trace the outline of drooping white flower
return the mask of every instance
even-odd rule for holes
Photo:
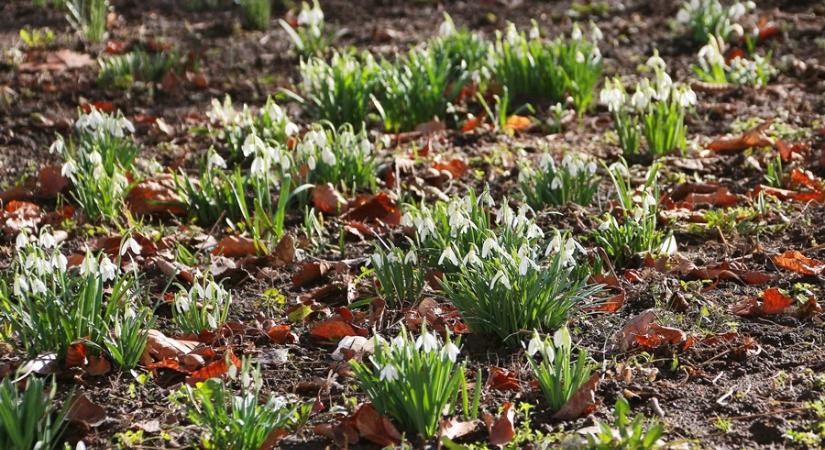
[[[448,359],[455,363],[459,354],[460,350],[454,343],[448,342],[442,349],[443,354],[448,357]]]
[[[396,367],[392,364],[388,364],[383,367],[380,373],[380,381],[387,381],[392,382],[398,379],[399,373]]]
[[[130,251],[135,255],[140,255],[142,247],[134,238],[130,236],[127,240],[125,240],[121,246],[120,251],[121,256],[127,255],[125,254]]]
[[[494,238],[490,237],[485,240],[482,247],[481,257],[487,259],[491,254],[491,250],[496,250],[497,252],[501,252],[501,248],[498,243]]]
[[[534,332],[533,336],[530,340],[527,347],[527,353],[531,356],[533,356],[544,348],[544,343],[538,334]]]
[[[20,249],[26,246],[29,242],[28,236],[27,236],[25,232],[20,232],[17,236],[15,240],[15,248]]]
[[[571,40],[576,41],[580,41],[582,38],[582,34],[581,30],[578,25],[578,24],[574,23],[570,36]]]
[[[449,36],[455,33],[456,29],[454,24],[451,18],[447,15],[445,15],[445,19],[439,27],[439,36]]]
[[[660,253],[666,255],[671,256],[675,254],[678,250],[678,245],[676,240],[674,236],[670,234],[662,243],[660,249]]]
[[[421,350],[428,353],[437,350],[439,345],[438,338],[437,340],[436,336],[426,331],[424,331],[416,340],[415,345],[416,349]]]
[[[453,250],[451,246],[447,246],[442,253],[438,261],[438,265],[442,265],[445,259],[451,263],[452,265],[457,266],[460,264],[456,254]]]
[[[490,290],[494,289],[495,285],[500,282],[502,285],[508,289],[512,289],[509,278],[507,276],[503,271],[499,270],[492,279],[490,283]]]
[[[29,291],[29,285],[25,277],[20,276],[16,276],[13,285],[13,291],[16,297],[21,297]]]
[[[48,291],[43,281],[38,278],[36,278],[32,280],[31,285],[31,290],[33,294],[44,294]]]
[[[418,263],[417,255],[414,249],[410,249],[407,253],[404,258],[404,264],[414,265]]]
[[[104,257],[100,263],[100,273],[102,281],[107,281],[114,280],[116,276],[118,269],[116,265],[112,263],[112,262],[108,257]]]
[[[42,247],[47,249],[55,247],[56,241],[53,235],[47,232],[43,232],[40,237],[39,242]]]
[[[98,267],[96,259],[89,253],[87,253],[84,258],[80,266],[80,275],[85,276],[95,275]]]
[[[65,272],[67,268],[68,260],[62,253],[58,253],[53,256],[51,263],[52,267],[56,271]]]
[[[216,152],[212,151],[209,155],[207,165],[210,168],[215,168],[226,169],[227,165],[225,159],[221,155]]]
[[[52,154],[62,154],[65,148],[65,144],[63,138],[59,137],[50,145],[49,149],[49,153]]]
[[[462,261],[464,265],[474,266],[478,266],[482,263],[476,252],[475,248],[471,248],[464,257]]]
[[[75,163],[72,159],[68,159],[63,163],[61,170],[61,175],[67,178],[74,180],[74,176],[77,171],[77,167]]]

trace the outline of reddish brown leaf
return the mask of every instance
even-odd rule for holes
[[[190,340],[185,340],[170,338],[166,336],[158,330],[150,329],[148,332],[148,340],[141,360],[144,364],[148,364],[154,361],[162,360],[168,358],[177,358],[190,352],[200,344],[199,342]]]
[[[763,293],[763,302],[760,310],[761,314],[766,315],[782,314],[789,307],[793,304],[793,299],[790,298],[781,293],[780,289],[774,288],[768,288]]]
[[[375,195],[365,198],[362,197],[357,199],[349,205],[350,209],[343,215],[343,218],[359,222],[376,222],[392,226],[399,226],[401,218],[401,212],[395,201],[385,192],[381,192]]]
[[[100,425],[108,418],[104,408],[90,400],[84,393],[77,397],[75,397],[67,413],[67,417],[70,422],[77,424],[86,430]]]
[[[771,121],[767,121],[747,131],[739,137],[731,138],[721,138],[714,141],[708,145],[709,149],[716,152],[735,152],[747,149],[747,148],[772,146],[773,142],[764,133],[771,124]]]
[[[62,166],[53,164],[42,167],[38,173],[38,182],[40,195],[45,198],[54,198],[60,193],[64,191],[69,186],[69,180],[61,174]]]
[[[502,391],[521,391],[521,386],[517,376],[513,371],[494,366],[489,369],[488,382],[488,387],[495,390]]]
[[[213,378],[219,378],[224,376],[229,372],[230,364],[240,369],[241,364],[241,360],[229,349],[225,355],[221,359],[212,362],[202,368],[195,371],[188,377],[186,379],[187,384],[193,385],[198,382],[204,381]]]
[[[390,420],[378,413],[378,412],[371,403],[365,403],[354,413],[352,420],[361,437],[378,445],[385,446],[393,446],[398,445],[401,441],[401,435]]]
[[[820,275],[825,269],[825,262],[806,257],[805,255],[798,251],[792,250],[788,250],[782,254],[774,256],[773,259],[774,263],[778,266],[797,273],[805,275]]]
[[[289,325],[281,324],[283,325],[274,325],[265,332],[272,342],[278,344],[293,343],[297,342],[297,337],[291,331]]]
[[[106,374],[111,371],[111,365],[107,358],[103,356],[97,356],[90,355],[88,358],[88,363],[85,368],[88,373],[93,376],[101,376]]]
[[[625,303],[626,299],[626,295],[624,289],[620,292],[607,299],[604,303],[601,303],[591,308],[588,308],[589,311],[611,313],[618,311]]]
[[[249,238],[237,236],[226,236],[220,240],[217,245],[212,251],[212,255],[220,255],[228,257],[243,257],[257,254],[257,248],[254,240]]]
[[[340,319],[330,319],[317,324],[310,329],[310,335],[317,338],[327,340],[336,340],[348,336],[355,336],[359,335],[352,325]]]
[[[817,192],[823,191],[825,188],[821,180],[816,177],[811,173],[803,170],[796,168],[791,172],[790,176],[791,182],[804,186]]]
[[[646,334],[649,329],[650,325],[656,318],[656,313],[651,309],[649,309],[630,319],[621,331],[622,337],[620,347],[624,350],[628,349],[635,341],[636,336]]]
[[[595,392],[602,375],[597,372],[592,374],[590,378],[582,385],[579,388],[573,395],[553,416],[553,418],[563,420],[573,420],[584,415],[591,413],[595,408]]]
[[[483,417],[488,430],[489,438],[489,442],[494,445],[502,446],[510,442],[515,435],[514,423],[515,417],[515,413],[510,402],[503,404],[502,413],[498,418],[494,418],[491,414],[487,414]]]
[[[439,437],[443,437],[452,440],[462,437],[474,432],[477,428],[479,423],[477,420],[467,421],[462,421],[457,418],[452,418],[441,423],[439,433]]]
[[[532,126],[532,122],[528,117],[517,115],[513,115],[507,118],[504,128],[515,131],[524,131],[528,129]]]
[[[446,163],[441,162],[437,162],[433,164],[433,168],[439,171],[448,171],[453,179],[459,179],[463,177],[466,173],[469,167],[465,162],[459,159],[453,159]]]
[[[63,49],[48,53],[39,61],[28,61],[19,65],[20,72],[31,72],[50,71],[61,72],[91,65],[95,62],[89,55],[78,53],[68,49]]]
[[[82,367],[86,365],[87,349],[84,341],[76,341],[69,346],[66,355],[66,368],[78,367]]]
[[[335,188],[331,183],[316,185],[313,191],[313,204],[316,209],[326,214],[338,214],[343,206],[346,204],[346,200]]]
[[[145,180],[132,187],[128,194],[125,201],[131,212],[137,215],[159,214],[164,215],[184,215],[186,212],[186,206],[181,197],[177,194],[173,177],[169,174],[162,174],[154,178]]]

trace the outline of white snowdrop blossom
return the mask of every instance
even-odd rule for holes
[[[675,254],[678,250],[678,245],[676,240],[674,236],[670,234],[662,243],[660,249],[660,253],[666,255],[671,256]]]
[[[40,237],[39,242],[42,247],[47,249],[55,247],[56,241],[53,235],[47,232],[43,232]]]
[[[441,265],[443,264],[445,260],[449,261],[452,265],[457,266],[460,264],[457,256],[451,246],[449,246],[444,249],[438,261],[438,264]]]
[[[415,344],[416,349],[421,350],[425,352],[430,352],[438,350],[439,344],[438,340],[436,336],[428,332],[425,331],[416,339]]]
[[[448,342],[442,349],[443,354],[447,357],[450,361],[455,362],[461,350],[452,342]]]
[[[135,255],[140,255],[142,247],[133,237],[130,237],[122,243],[120,250],[120,255],[122,256],[126,255],[127,252],[131,251]]]
[[[528,344],[527,349],[527,353],[531,356],[533,356],[540,351],[541,351],[545,348],[544,342],[537,333],[534,333]]]
[[[380,372],[380,381],[387,381],[392,382],[397,380],[399,376],[399,372],[395,366],[391,364],[388,364],[382,368]]]
[[[28,245],[29,241],[27,234],[24,232],[20,232],[17,236],[15,240],[15,248],[20,249]]]
[[[225,159],[221,155],[214,151],[210,151],[209,156],[207,162],[207,167],[211,169],[211,168],[215,168],[226,169],[227,165]]]
[[[112,263],[112,261],[107,257],[105,257],[101,260],[99,269],[100,269],[101,280],[105,282],[115,279],[118,269],[116,265]]]
[[[68,159],[63,163],[61,170],[61,175],[67,178],[74,180],[74,176],[77,172],[77,165],[72,159]]]
[[[508,289],[512,289],[509,278],[507,276],[503,271],[499,270],[493,277],[490,283],[490,290],[494,289],[494,288],[497,283],[501,283],[504,287]]]

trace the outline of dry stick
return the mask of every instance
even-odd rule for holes
[[[790,412],[804,411],[809,408],[803,407],[796,407],[787,409],[775,410],[763,413],[741,416],[737,416],[727,417],[728,420],[745,420],[750,419],[767,416],[774,416],[778,414]],[[714,420],[717,418],[709,419],[707,420]]]

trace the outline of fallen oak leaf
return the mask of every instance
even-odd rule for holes
[[[554,413],[553,418],[561,420],[573,420],[590,413],[595,409],[596,400],[595,397],[595,392],[601,379],[601,374],[597,372],[592,374],[590,378],[584,383],[578,389],[558,411]]]
[[[479,420],[463,421],[454,417],[441,423],[438,436],[441,438],[446,438],[452,440],[462,437],[474,432],[478,428]]]
[[[489,369],[487,384],[489,388],[500,391],[514,391],[516,392],[521,391],[521,385],[515,373],[512,371],[502,368],[493,366]]]
[[[515,435],[514,422],[516,416],[511,403],[507,402],[502,407],[502,413],[498,418],[494,418],[491,414],[484,414],[484,421],[488,431],[488,440],[492,445],[502,446],[512,441]]]
[[[789,250],[781,254],[773,257],[773,262],[778,266],[791,271],[804,275],[815,276],[825,272],[825,262],[820,261],[815,259],[809,258],[800,252],[795,250]]]
[[[324,340],[333,341],[349,336],[357,336],[362,334],[354,328],[354,326],[341,319],[337,319],[333,318],[319,323],[314,326],[310,329],[310,335],[316,338]]]
[[[233,352],[230,347],[227,351],[223,358],[212,362],[194,372],[186,378],[186,383],[191,385],[214,378],[221,378],[227,374],[231,366],[233,366],[239,369],[241,366],[241,361]]]
[[[314,207],[323,213],[328,214],[338,214],[343,206],[347,203],[345,198],[339,193],[331,183],[326,183],[324,184],[316,185],[313,190],[313,203]]]
[[[142,181],[130,189],[125,199],[125,202],[131,212],[137,215],[161,214],[177,216],[186,214],[186,206],[183,200],[177,193],[173,176],[165,173],[153,178]]]
[[[769,315],[780,314],[786,311],[793,303],[793,299],[784,295],[778,288],[768,288],[763,293],[763,301],[760,312],[764,315]]]
[[[255,240],[246,237],[236,236],[226,236],[217,243],[216,247],[212,250],[211,254],[216,256],[235,257],[243,257],[258,254],[258,249]]]
[[[107,418],[107,414],[104,408],[100,405],[90,400],[84,393],[74,398],[66,414],[67,419],[72,423],[79,425],[82,429],[87,430],[98,426],[104,423]]]
[[[773,141],[764,134],[766,130],[770,127],[772,121],[768,120],[745,132],[741,136],[732,138],[720,138],[710,143],[707,148],[715,152],[735,152],[751,148],[773,146]]]
[[[365,403],[354,413],[352,420],[358,432],[362,438],[381,446],[393,446],[398,445],[401,441],[401,435],[389,419],[380,414],[371,403]]]
[[[69,184],[69,180],[64,176],[62,174],[62,165],[50,164],[42,167],[38,173],[38,186],[40,196],[50,199],[65,191]]]

